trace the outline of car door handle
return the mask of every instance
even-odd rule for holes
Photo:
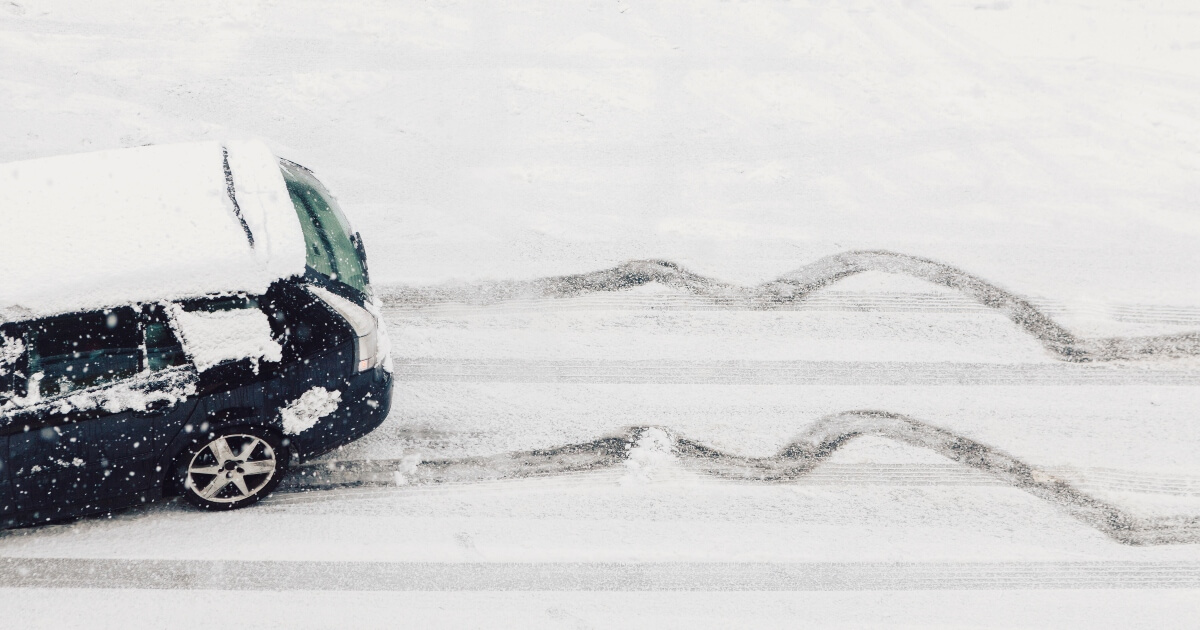
[[[163,412],[173,407],[173,403],[168,400],[158,399],[146,403],[144,409],[135,411],[133,415],[136,417],[147,417],[159,415]]]

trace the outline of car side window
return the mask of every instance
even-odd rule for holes
[[[32,322],[27,328],[25,338],[28,353],[29,389],[36,391],[40,397],[61,395],[73,391],[134,376],[139,372],[142,337],[134,310],[128,307],[61,316]]]
[[[14,324],[0,325],[0,406],[12,399],[25,396],[26,362],[25,346],[20,332]]]
[[[162,306],[158,305],[152,305],[145,308],[145,326],[146,368],[151,371],[156,371],[175,366],[187,364],[187,357],[177,336],[170,325],[169,320]]]

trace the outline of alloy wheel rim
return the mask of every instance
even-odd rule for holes
[[[194,454],[188,466],[186,485],[188,489],[204,500],[216,503],[231,503],[255,496],[265,488],[277,472],[277,463],[274,451],[267,442],[256,436],[244,434],[233,434],[217,437]]]

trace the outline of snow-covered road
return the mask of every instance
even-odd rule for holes
[[[774,627],[1171,628],[1200,619],[1200,336],[1200,12],[1186,2],[727,2],[433,3],[196,0],[186,7],[143,1],[12,0],[0,6],[0,162],[120,146],[254,136],[318,172],[363,234],[393,340],[397,380],[393,413],[377,431],[311,465],[262,504],[238,513],[206,514],[169,502],[70,523],[0,533],[0,627],[207,627],[241,621],[267,627]],[[916,258],[899,267],[842,274],[877,248]],[[809,286],[826,271],[835,282]]]

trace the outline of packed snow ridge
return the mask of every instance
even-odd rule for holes
[[[646,427],[637,435],[628,451],[625,464],[628,472],[623,480],[624,483],[644,483],[652,480],[658,472],[672,464],[676,459],[673,451],[675,440],[663,429],[656,427]]]

